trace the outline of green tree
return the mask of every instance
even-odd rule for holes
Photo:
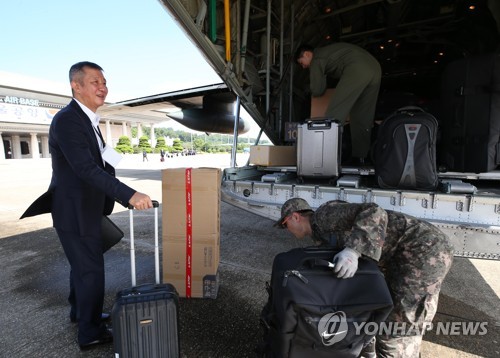
[[[167,150],[167,146],[164,137],[158,137],[156,143],[156,149],[161,150],[159,149]]]
[[[206,152],[217,152],[219,151],[218,147],[221,145],[230,146],[234,143],[232,135],[216,133],[189,132],[181,130],[175,130],[171,128],[165,128],[161,127],[159,128],[154,128],[156,138],[162,137],[177,138],[182,142],[189,143],[193,142],[193,149]],[[243,148],[239,145],[244,141],[248,146],[254,144],[256,140],[255,138],[243,137],[238,137],[239,144],[237,150],[242,152]],[[259,144],[272,144],[267,140],[263,140],[261,139]],[[144,127],[143,133],[149,133],[148,128]],[[190,149],[191,145],[184,145]],[[169,147],[168,151],[172,151],[173,149]]]
[[[164,137],[177,138],[178,136],[175,131],[171,128],[154,128],[156,137]]]
[[[193,147],[197,152],[201,151],[204,151],[206,143],[205,142],[203,138],[197,138],[193,140]]]
[[[131,144],[130,138],[126,136],[121,136],[115,148],[118,151],[125,154],[126,153],[132,153],[134,152],[132,147]]]
[[[151,130],[150,127],[142,125],[142,132],[143,136],[151,137],[150,134]],[[132,138],[137,138],[138,136],[138,127],[131,127],[131,130]],[[156,134],[156,129],[155,132]]]
[[[149,138],[145,135],[139,138],[139,140],[138,148],[139,148],[141,152],[145,150],[147,153],[151,153],[152,151],[151,145],[149,142]]]
[[[173,141],[172,149],[173,147],[173,152],[181,152],[183,151],[183,147],[182,142],[179,138],[175,139]]]

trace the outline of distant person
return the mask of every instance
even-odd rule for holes
[[[160,151],[160,161],[163,162],[164,162],[165,158],[165,152],[162,148]]]
[[[384,274],[392,295],[394,307],[386,322],[405,327],[406,336],[394,331],[376,337],[376,357],[401,357],[418,358],[423,334],[435,315],[442,283],[451,266],[453,258],[453,248],[449,238],[436,227],[427,222],[408,215],[383,209],[374,203],[358,204],[335,201],[325,202],[315,212],[303,198],[293,198],[286,201],[281,208],[281,217],[274,225],[286,229],[297,238],[311,237],[315,243],[334,246],[341,250],[332,258],[335,264],[334,271],[339,278],[347,279],[353,277],[358,267],[358,258],[362,256],[376,261]],[[365,353],[370,352],[367,346]]]
[[[101,216],[111,214],[115,200],[125,206],[129,204],[139,210],[151,208],[152,204],[150,197],[131,188],[116,179],[114,168],[105,161],[107,147],[98,127],[99,117],[95,111],[104,104],[108,90],[102,67],[92,62],[79,62],[70,67],[69,76],[73,97],[72,101],[55,115],[51,123],[49,133],[49,144],[52,160],[53,175],[48,191],[36,201],[39,211],[25,216],[30,216],[43,213],[50,207],[55,228],[70,265],[70,293],[68,298],[71,308],[69,317],[72,322],[78,322],[78,342],[81,350],[85,350],[100,344],[112,342],[113,338],[112,333],[102,321],[109,319],[109,313],[103,313],[105,282],[103,243],[101,235]]]
[[[147,153],[146,150],[143,150],[143,154],[142,152],[143,156],[143,162],[146,161],[148,161]]]
[[[11,159],[12,157],[12,152],[10,148],[9,148],[7,152],[7,159]]]
[[[313,97],[323,96],[327,88],[327,77],[338,80],[337,86],[324,116],[339,120],[343,126],[350,115],[350,129],[352,141],[352,165],[364,164],[369,154],[371,137],[371,131],[373,126],[375,111],[381,80],[381,67],[377,60],[367,51],[362,48],[352,44],[340,42],[316,49],[308,45],[303,45],[298,48],[295,54],[295,59],[302,68],[310,70],[310,90]]]

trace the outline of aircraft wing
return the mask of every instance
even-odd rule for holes
[[[224,83],[210,85],[175,91],[108,104],[98,111],[102,118],[109,120],[126,118],[132,121],[151,123],[156,123],[173,119],[191,129],[211,133],[234,133],[234,118],[233,109],[236,98]],[[246,133],[250,128],[248,121],[240,117],[239,124],[239,134]]]

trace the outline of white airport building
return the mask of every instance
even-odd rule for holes
[[[69,82],[63,89],[61,85],[3,72],[0,71],[0,160],[8,159],[41,158],[46,158],[50,157],[48,141],[49,127],[54,115],[71,101],[71,92]],[[150,115],[136,112],[132,109],[129,111],[122,106],[113,111],[113,104],[107,104],[98,111],[101,117],[100,127],[106,142],[114,147],[117,143],[120,136],[127,136],[132,140],[131,127],[137,127],[137,136],[141,138],[143,126],[149,126],[154,134],[154,125],[166,121],[165,115]]]

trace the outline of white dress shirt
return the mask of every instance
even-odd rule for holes
[[[99,124],[100,116],[92,111],[87,107],[76,99],[75,100],[79,105],[84,112],[89,118],[93,127],[101,152],[101,154],[104,149],[104,145],[103,140],[101,137],[100,130],[98,126]]]

